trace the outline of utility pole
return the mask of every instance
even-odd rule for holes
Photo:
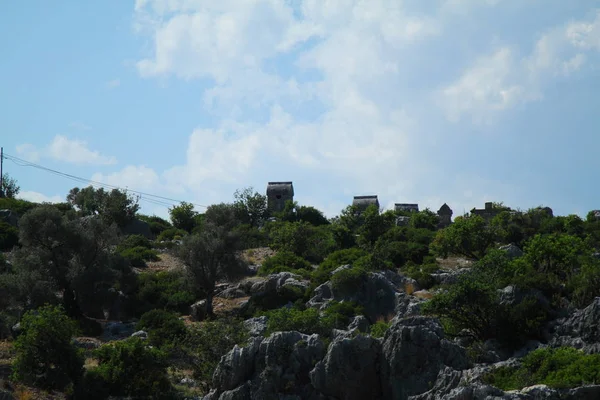
[[[3,198],[4,196],[3,183],[3,157],[4,159],[3,152],[3,147],[0,147],[0,198]]]

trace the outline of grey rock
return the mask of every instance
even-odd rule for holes
[[[313,292],[313,296],[306,304],[307,307],[316,308],[320,310],[324,309],[334,298],[331,283],[328,281],[315,288]]]
[[[147,340],[148,338],[148,334],[146,331],[142,330],[138,331],[137,331],[132,334],[131,337],[135,337],[140,339],[143,340]]]
[[[190,306],[190,315],[194,321],[204,321],[208,316],[206,310],[206,300],[204,299],[197,302]]]
[[[266,316],[261,316],[259,317],[251,318],[244,321],[244,326],[249,332],[250,336],[263,336],[267,329],[267,325],[268,319]]]
[[[438,377],[439,372],[445,367],[449,367],[455,370],[464,370],[470,366],[464,349],[445,339],[442,327],[437,319],[425,317],[410,317],[394,320],[385,337],[382,348],[383,360],[381,368],[381,379],[384,398],[406,399],[410,396],[424,393],[431,390]]]
[[[351,331],[357,331],[363,333],[368,333],[370,330],[370,324],[368,320],[368,319],[361,315],[359,316],[355,316],[348,326],[348,330]]]
[[[123,234],[128,235],[141,235],[149,239],[153,239],[153,235],[151,231],[150,226],[147,222],[135,218],[125,225],[122,229]]]
[[[11,332],[13,337],[16,338],[22,333],[21,324],[19,323],[17,323],[11,327]]]
[[[347,264],[345,265],[340,266],[331,272],[330,275],[332,276],[336,274],[345,270],[351,269],[352,267],[352,265]]]
[[[193,379],[189,378],[186,377],[186,378],[181,379],[180,384],[186,386],[191,387],[195,387],[197,386],[197,382]]]
[[[234,299],[248,296],[245,292],[237,287],[230,287],[216,294],[219,297],[229,299]]]
[[[410,222],[410,217],[406,216],[398,216],[396,219],[396,225],[399,226],[408,226]]]
[[[213,374],[213,387],[217,389],[221,392],[234,389],[242,384],[247,380],[252,377],[254,370],[255,357],[258,352],[262,338],[252,338],[244,348],[237,345],[228,353],[222,357]]]
[[[421,304],[426,300],[413,296],[409,295],[404,292],[400,292],[395,294],[395,307],[394,309],[396,316],[404,317],[415,316],[420,314]]]
[[[507,245],[499,247],[499,250],[502,250],[506,252],[509,258],[511,258],[511,259],[520,257],[524,254],[522,250],[517,246],[512,243]]]
[[[436,285],[449,285],[457,283],[460,277],[471,270],[468,268],[461,268],[455,270],[447,271],[432,273],[431,276],[434,280]]]
[[[104,327],[102,337],[106,340],[115,340],[124,339],[131,336],[135,331],[135,323],[125,323],[117,321],[113,321],[111,322],[107,322]]]
[[[18,227],[19,215],[15,212],[9,209],[4,209],[0,210],[0,220],[14,227]]]
[[[568,345],[580,349],[587,353],[592,354],[600,353],[600,331],[598,327],[600,323],[600,297],[596,297],[590,305],[583,309],[575,311],[571,316],[559,320],[554,323],[554,330],[553,335],[550,341],[550,345],[554,347]]]
[[[310,373],[310,378],[313,386],[323,394],[336,398],[349,400],[370,398],[375,399],[381,397],[381,383],[379,377],[379,369],[381,353],[381,341],[367,336],[358,335],[352,338],[343,338],[334,340],[330,346],[324,359],[316,364],[315,368]]]

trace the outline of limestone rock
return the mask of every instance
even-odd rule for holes
[[[259,317],[251,318],[244,321],[243,325],[249,332],[250,336],[263,336],[267,329],[267,324],[268,318],[265,316],[261,316]]]
[[[506,252],[509,258],[511,258],[511,259],[520,257],[524,254],[522,250],[517,246],[512,243],[507,245],[499,247],[499,250],[502,250]]]
[[[150,226],[147,222],[135,218],[125,225],[122,229],[123,234],[128,235],[141,235],[149,239],[153,239],[153,235],[151,231]]]

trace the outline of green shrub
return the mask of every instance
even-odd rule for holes
[[[376,338],[380,338],[384,337],[391,324],[390,322],[381,321],[377,321],[375,324],[371,325],[370,330],[370,334],[371,336]]]
[[[3,221],[0,221],[0,251],[10,250],[19,243],[19,232],[17,228]]]
[[[120,252],[121,256],[125,258],[133,267],[140,268],[144,268],[146,265],[146,261],[158,261],[159,259],[158,254],[155,250],[144,247],[138,246],[139,247],[128,248]]]
[[[242,345],[248,340],[249,336],[241,320],[229,318],[205,322],[190,329],[186,339],[184,346],[190,350],[194,357],[193,365],[195,377],[207,383],[211,381],[213,373],[222,356],[226,354],[236,345]]]
[[[162,351],[146,346],[143,341],[137,338],[130,338],[123,341],[119,341],[104,345],[95,351],[95,356],[98,360],[98,367],[92,369],[87,372],[84,381],[91,389],[103,388],[103,392],[113,396],[124,396],[162,398],[173,391],[168,378],[166,356]],[[81,398],[91,398],[85,395]],[[81,390],[86,392],[86,387]]]
[[[314,226],[306,222],[277,222],[269,225],[269,234],[271,241],[271,247],[280,251],[289,251],[311,262],[317,263],[322,261],[335,246],[333,234],[327,225],[318,226]]]
[[[320,317],[319,312],[312,307],[302,311],[297,309],[286,307],[270,311],[265,314],[268,318],[266,336],[275,332],[282,331],[297,331],[306,334],[311,334],[315,333],[324,334],[328,334],[329,327],[324,326],[324,322]]]
[[[355,267],[350,267],[352,268],[342,270],[334,274],[331,278],[332,289],[342,294],[350,294],[359,290],[368,277],[367,272],[363,268]]]
[[[117,251],[120,252],[132,248],[140,247],[150,249],[152,249],[152,242],[148,239],[142,235],[129,235],[122,240],[117,247]]]
[[[83,359],[81,351],[74,346],[71,341],[76,332],[76,324],[68,318],[61,308],[50,306],[46,306],[34,311],[28,311],[21,320],[21,328],[22,332],[15,341],[16,357],[13,363],[13,373],[12,378],[16,381],[46,389],[56,389],[61,390],[71,384],[77,384],[83,373]]]
[[[184,322],[179,319],[176,314],[163,310],[155,309],[143,314],[136,326],[136,329],[140,330],[144,330],[148,333],[150,342],[153,345],[160,347],[170,344],[177,339],[183,338],[186,334],[187,331]]]
[[[175,228],[168,228],[160,233],[156,240],[158,242],[165,241],[169,241],[173,240],[177,237],[181,238],[188,234],[189,233],[184,230]]]
[[[435,261],[434,262],[422,265],[417,265],[410,262],[406,264],[402,271],[406,273],[409,277],[416,280],[420,288],[427,289],[431,288],[435,283],[435,281],[431,274],[436,272],[440,268]]]
[[[286,271],[303,274],[308,276],[312,270],[311,264],[307,261],[291,252],[287,251],[282,251],[266,259],[259,269],[258,274],[263,276],[270,274]]]
[[[329,280],[331,276],[331,272],[343,265],[352,264],[362,257],[367,255],[367,252],[358,248],[352,248],[348,249],[340,250],[331,253],[327,257],[313,273],[311,281],[317,286]]]
[[[140,315],[153,309],[163,309],[183,313],[188,313],[190,305],[194,303],[196,296],[189,283],[181,272],[161,271],[155,272],[142,273],[138,275],[137,280],[138,287],[137,288],[134,303],[134,315]]]
[[[364,314],[364,308],[353,302],[343,302],[331,301],[323,312],[321,324],[327,327],[332,327],[338,329],[345,329],[348,325],[353,317]]]
[[[504,390],[510,390],[519,389],[537,384],[544,384],[554,388],[564,388],[575,387],[587,384],[597,384],[600,380],[600,354],[587,355],[576,349],[568,347],[563,347],[555,349],[547,348],[535,350],[523,358],[521,366],[517,368],[503,367],[497,368],[485,376],[484,380],[488,383]]]
[[[39,204],[23,200],[11,198],[0,198],[0,209],[8,209],[12,211],[17,213],[19,216],[23,216],[26,212],[38,206]]]
[[[138,215],[139,219],[146,222],[150,225],[150,230],[155,237],[159,235],[164,231],[172,227],[171,223],[164,219],[157,216]]]

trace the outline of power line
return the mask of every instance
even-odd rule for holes
[[[4,153],[3,158],[11,161],[18,166],[31,167],[38,169],[81,183],[85,183],[106,188],[117,189],[122,191],[134,193],[138,195],[138,199],[154,204],[170,207],[175,203],[182,203],[182,200],[175,199],[134,190],[126,188],[124,189],[120,187],[80,177],[59,171],[31,162],[19,158],[8,154]],[[207,208],[207,206],[195,203],[189,203],[199,207]]]

